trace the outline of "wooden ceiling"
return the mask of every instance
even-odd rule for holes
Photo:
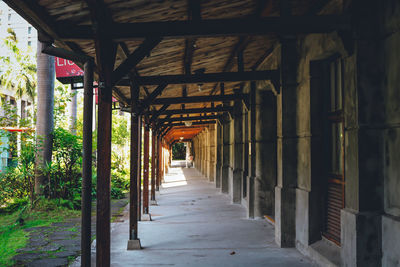
[[[266,31],[261,34],[223,34],[191,36],[179,36],[175,38],[171,35],[162,37],[161,41],[156,43],[155,47],[140,60],[130,72],[133,76],[184,75],[194,74],[199,72],[208,73],[235,72],[239,70],[238,55],[243,55],[243,67],[240,71],[249,71],[256,70],[266,57],[278,40],[276,33]],[[261,18],[276,18],[279,14],[280,0],[123,0],[104,0],[104,14],[114,25],[110,32],[118,32],[121,36],[125,34],[121,27],[125,25],[143,25],[141,23],[182,22],[193,21],[197,22],[219,20],[245,20]],[[50,36],[56,46],[92,57],[96,60],[95,42],[90,38],[72,38],[67,34],[78,33],[77,29],[93,28],[91,13],[88,3],[93,2],[88,0],[4,0],[16,11],[38,29],[40,35]],[[220,93],[220,87],[218,82],[195,84],[168,84],[159,97],[206,96]],[[314,15],[323,13],[334,14],[340,12],[342,0],[292,0],[292,14],[300,16],[309,14]],[[132,38],[116,38],[112,41],[118,44],[114,69],[118,68],[124,60],[144,43],[145,36]],[[204,126],[171,129],[165,137],[169,140],[174,140],[178,137],[193,138]],[[130,87],[117,85],[114,96],[122,102],[129,104],[130,94]],[[156,85],[140,87],[140,99],[144,99],[156,89]],[[225,82],[225,94],[231,94],[242,82]],[[211,102],[186,104],[184,108],[196,108],[211,107]],[[172,104],[167,109],[182,109],[182,104]],[[158,110],[162,105],[151,105],[151,110]],[[323,10],[329,5],[329,13]],[[171,32],[176,28],[166,27]],[[166,115],[159,115],[159,119],[163,119]],[[200,116],[199,112],[190,116]],[[181,115],[169,115],[173,118]],[[215,102],[215,107],[222,102]]]

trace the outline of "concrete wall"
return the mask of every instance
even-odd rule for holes
[[[381,3],[381,19],[383,23],[381,31],[382,40],[383,62],[383,86],[379,103],[385,116],[383,121],[378,122],[380,130],[382,137],[381,149],[382,149],[380,162],[382,162],[383,172],[382,171],[384,194],[384,214],[382,220],[382,266],[400,266],[400,260],[399,250],[400,244],[400,167],[398,163],[400,162],[400,104],[400,93],[399,89],[400,81],[400,48],[400,1],[388,0]]]

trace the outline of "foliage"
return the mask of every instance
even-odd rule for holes
[[[119,154],[115,152],[112,152],[111,176],[111,197],[115,199],[119,199],[123,198],[125,194],[129,189],[129,169],[127,168],[128,164],[127,158],[126,158]]]
[[[53,133],[53,159],[44,172],[48,175],[47,193],[49,198],[65,199],[74,201],[74,207],[80,206],[81,169],[82,153],[82,145],[80,137],[76,136],[61,128],[56,128]]]
[[[68,108],[68,104],[71,100],[74,94],[78,93],[76,92],[70,92],[69,87],[70,86],[62,84],[56,80],[56,84],[54,92],[55,97],[54,98],[54,122],[55,128],[62,128],[67,129],[68,127],[69,119]]]
[[[33,200],[34,173],[35,151],[35,146],[32,140],[26,139],[22,142],[20,155],[18,158],[18,162],[17,167],[10,168],[4,173],[0,174],[0,207],[9,201],[11,206],[18,199],[24,198],[29,196]]]
[[[124,197],[126,192],[129,190],[129,156],[124,148],[129,145],[130,141],[130,131],[128,127],[128,120],[129,116],[123,116],[117,113],[119,111],[114,111],[113,114],[112,141],[113,150],[111,160],[111,197],[115,199],[120,199]]]
[[[36,92],[36,87],[37,83],[36,78],[36,67],[35,60],[32,54],[21,51],[18,47],[18,42],[17,37],[14,31],[8,28],[8,37],[4,40],[4,44],[7,50],[7,55],[0,57],[0,70],[1,68],[0,78],[1,84],[5,87],[15,89],[17,96],[21,97],[25,94],[29,96],[33,102]]]
[[[128,128],[128,121],[126,116],[121,116],[117,115],[117,111],[113,111],[112,132],[112,144],[116,145],[123,146],[129,143],[130,132]]]
[[[186,158],[186,148],[184,143],[175,143],[172,148],[172,153],[173,159],[182,159],[182,160]]]
[[[1,108],[3,111],[4,116],[0,117],[0,126],[6,127],[7,126],[17,126],[19,118],[19,117],[17,114],[17,107],[3,100],[1,104]]]

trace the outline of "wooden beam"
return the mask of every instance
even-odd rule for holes
[[[246,19],[224,19],[193,21],[171,21],[159,22],[125,23],[114,23],[110,27],[108,33],[113,40],[128,40],[145,38],[148,36],[158,36],[168,38],[210,37],[221,36],[237,36],[262,35],[274,33],[281,34],[327,33],[336,30],[349,30],[351,25],[349,17],[342,15],[340,16],[336,15],[310,16],[292,16],[283,18],[279,17],[268,17],[256,19],[252,18]],[[91,25],[72,25],[68,23],[59,22],[60,34],[61,40],[84,40],[93,39],[95,35]],[[108,31],[103,28],[102,31]]]
[[[171,105],[168,104],[166,104],[162,106],[159,110],[154,113],[153,114],[150,120],[151,123],[156,121],[159,116],[164,113],[166,109]]]
[[[54,56],[70,60],[77,62],[84,63],[88,61],[93,61],[95,60],[91,57],[84,54],[78,53],[68,50],[61,48],[55,47],[49,44],[49,45],[43,47],[42,52],[43,53]]]
[[[154,100],[152,104],[153,105],[175,104],[194,103],[216,102],[227,102],[239,99],[241,99],[245,100],[248,96],[247,94],[229,94],[231,95],[226,95],[220,96],[222,95],[210,96],[194,96],[190,97],[172,98],[159,98]]]
[[[142,101],[140,105],[140,109],[139,112],[143,112],[146,109],[151,105],[152,101],[154,101],[158,95],[160,95],[162,91],[166,88],[168,84],[164,83],[160,85],[147,97],[147,98]]]
[[[220,106],[222,107],[206,108],[202,108],[184,109],[185,110],[179,109],[169,110],[165,110],[162,114],[166,115],[185,114],[204,113],[223,112],[227,111],[231,111],[232,108],[230,107],[224,107]]]
[[[220,96],[222,95],[208,96],[195,96],[189,97],[173,98],[159,98],[155,99],[152,103],[152,105],[156,105],[175,104],[194,103],[213,102],[217,102],[232,101],[238,99],[244,99],[249,96],[246,94],[229,94],[231,95],[226,95]]]
[[[162,138],[171,130],[173,126],[167,126],[166,130],[165,130],[161,136]]]
[[[264,71],[259,71],[233,72],[211,73],[198,74],[188,75],[176,75],[154,76],[147,76],[137,77],[136,82],[141,85],[149,85],[172,84],[192,84],[203,83],[226,82],[253,81],[262,80],[270,80],[275,78],[279,78],[279,72],[276,70],[268,70]],[[118,85],[123,86],[129,86],[129,79],[122,79]]]
[[[215,124],[216,122],[216,120],[210,120],[208,121],[193,122],[192,124],[193,126],[196,125],[202,125]],[[171,123],[165,125],[168,127],[181,126],[185,126],[185,124],[183,123],[177,122],[179,123]],[[187,127],[190,128],[190,127],[191,126]]]
[[[150,38],[146,38],[141,45],[122,62],[113,72],[113,85],[114,85],[120,80],[140,62],[145,56],[149,55],[150,51],[158,44],[160,43],[162,39],[158,37],[154,37]]]
[[[191,68],[194,50],[195,44],[197,39],[195,38],[189,38],[185,40],[185,50],[183,63],[184,71],[185,74],[191,74]],[[201,1],[199,0],[189,0],[187,1],[188,7],[188,20],[190,21],[199,22],[201,19]]]
[[[171,130],[172,126],[166,126],[165,130],[164,128],[160,135],[162,139],[168,131]]]
[[[113,90],[116,96],[120,101],[121,102],[126,105],[128,105],[130,100],[126,97],[122,93],[117,87],[113,87]]]
[[[183,117],[176,117],[167,119],[163,119],[158,122],[161,124],[168,122],[168,123],[171,122],[188,121],[201,120],[218,119],[221,117],[218,115],[210,115],[208,116],[201,116]]]

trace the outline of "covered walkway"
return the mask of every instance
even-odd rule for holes
[[[400,96],[399,91],[400,1],[396,0],[181,0],[159,1],[127,0],[55,0],[49,1],[3,0],[37,29],[42,47],[40,52],[74,61],[84,68],[84,96],[82,190],[82,266],[91,267],[92,139],[93,87],[98,86],[96,167],[97,177],[96,247],[98,267],[110,267],[111,259],[121,266],[143,264],[170,264],[216,266],[236,264],[241,266],[274,265],[306,264],[296,251],[276,248],[296,248],[323,266],[399,266],[400,226],[399,156],[400,144]],[[131,113],[130,198],[130,216],[111,233],[110,194],[112,122],[112,109]],[[184,175],[174,174],[187,180],[171,182],[164,175],[169,169],[173,144],[185,141],[188,157],[194,160],[197,170],[208,179],[204,181],[196,170],[186,170]],[[274,229],[261,220],[265,215],[275,219]],[[144,250],[126,251],[128,243],[131,249],[140,248],[139,237]],[[167,187],[156,193],[163,178]],[[154,222],[142,222],[149,214],[153,215]],[[148,206],[157,200],[160,206]]]
[[[209,182],[194,168],[181,168],[179,162],[174,161],[170,168],[157,198],[158,206],[151,206],[152,222],[139,222],[139,235],[143,249],[126,251],[128,227],[128,216],[123,223],[116,223],[112,226],[111,239],[111,266],[236,266],[310,266],[313,264],[293,248],[288,249],[278,248],[274,241],[274,231],[273,226],[263,220],[250,220],[246,218],[246,209],[240,205],[232,204],[227,195],[219,193],[214,184]],[[92,254],[93,263],[96,257]]]

